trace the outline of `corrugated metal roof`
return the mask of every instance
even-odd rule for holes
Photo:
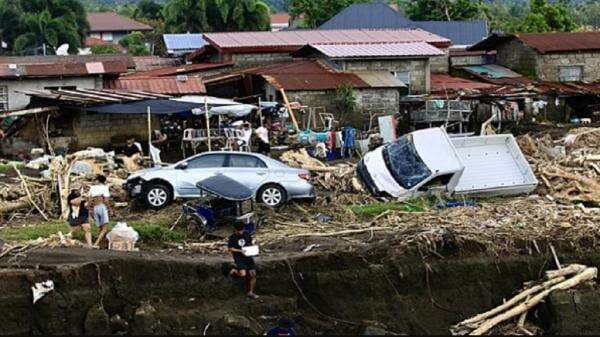
[[[491,64],[489,65],[485,65],[465,66],[462,68],[470,72],[475,73],[486,76],[490,78],[514,78],[521,77],[522,75],[511,70],[511,69],[498,65]]]
[[[153,77],[168,76],[172,76],[180,74],[186,74],[194,72],[199,72],[221,68],[233,66],[233,63],[229,62],[223,63],[210,63],[185,64],[177,66],[160,68],[152,70],[133,73],[134,74],[127,75],[127,78],[142,77]]]
[[[112,12],[90,12],[87,16],[90,28],[89,32],[100,32],[123,31],[149,31],[154,29],[148,25],[139,22]]]
[[[431,90],[435,93],[449,91],[457,91],[465,89],[489,89],[499,87],[496,85],[470,80],[462,78],[455,77],[444,74],[431,74]]]
[[[407,87],[407,85],[398,79],[389,72],[375,71],[368,72],[359,72],[355,73],[356,75],[370,86],[374,88],[392,88]]]
[[[179,80],[175,77],[143,77],[138,78],[121,78],[108,85],[113,89],[136,91],[142,91],[160,94],[180,95],[206,93],[206,89],[200,78],[194,77],[189,77],[185,80]]]
[[[330,58],[344,58],[367,57],[388,57],[433,56],[440,56],[445,55],[443,51],[425,42],[411,42],[407,43],[383,43],[361,44],[328,44],[310,45],[310,47],[322,53]]]
[[[287,13],[284,12],[280,13],[274,13],[270,15],[270,22],[272,25],[275,24],[289,24],[290,19],[290,15]]]
[[[163,40],[167,49],[170,52],[182,51],[199,49],[208,43],[203,39],[203,34],[197,33],[192,34],[188,33],[189,34],[163,34]]]
[[[375,2],[371,3],[358,3],[350,5],[328,21],[322,24],[318,29],[322,30],[343,29],[394,29],[419,28],[451,40],[453,45],[472,45],[482,40],[488,36],[488,26],[487,21],[483,20],[477,21],[411,21],[402,13],[392,8],[387,4],[383,2]]]
[[[99,62],[80,62],[58,63],[0,63],[0,78],[20,78],[43,77],[78,76],[82,76],[104,74],[118,74],[128,72],[128,65],[120,61],[101,61]]]
[[[307,44],[362,43],[386,43],[409,42],[426,42],[438,46],[448,46],[451,41],[420,29],[404,29],[402,30],[311,30],[264,32],[204,33],[205,39],[218,49],[232,51],[250,51],[267,50],[294,51]]]
[[[554,33],[519,34],[515,35],[518,39],[531,46],[541,53],[574,51],[591,50],[600,50],[600,32],[558,32]]]
[[[357,3],[347,7],[329,20],[321,25],[319,29],[331,30],[332,29],[399,29],[412,27],[411,21],[401,13],[393,9],[387,4],[379,2],[373,3]]]

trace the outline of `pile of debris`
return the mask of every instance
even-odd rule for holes
[[[53,218],[66,218],[68,211],[67,198],[72,184],[77,183],[83,187],[84,191],[88,191],[90,186],[94,184],[94,179],[98,174],[106,175],[112,201],[124,201],[126,197],[122,185],[127,175],[127,171],[117,168],[114,161],[114,153],[107,153],[100,149],[91,148],[65,156],[57,155],[43,155],[29,162],[21,169],[14,163],[10,169],[15,172],[15,177],[5,177],[0,183],[0,216],[9,215],[8,221],[18,215],[28,215],[34,212],[42,216],[46,220]],[[29,174],[25,174],[21,171],[28,170]]]
[[[24,255],[26,252],[40,248],[79,247],[84,247],[84,244],[60,232],[56,233],[47,238],[39,238],[35,240],[12,244],[6,243],[0,246],[0,259],[9,256],[13,258]]]
[[[572,130],[566,137],[554,141],[548,134],[535,138],[530,135],[518,137],[519,145],[526,156],[536,175],[541,182],[537,192],[551,199],[567,203],[583,203],[590,206],[600,205],[600,128],[581,128]]]

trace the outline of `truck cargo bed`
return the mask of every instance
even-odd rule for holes
[[[471,194],[492,196],[495,195],[509,195],[533,192],[538,183],[536,178],[512,135],[491,135],[491,136],[452,138],[451,140],[461,161],[465,167],[464,172],[455,189],[455,194]]]

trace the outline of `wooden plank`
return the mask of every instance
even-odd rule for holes
[[[28,115],[33,114],[38,114],[48,112],[58,111],[59,109],[58,107],[54,106],[49,106],[51,107],[46,107],[27,109],[10,112],[8,112],[0,114],[0,118],[12,117]]]
[[[294,113],[292,109],[289,101],[284,89],[282,87],[280,90],[281,93],[287,108],[292,120],[293,125],[296,131],[296,132],[300,132],[300,130],[296,119]]]
[[[62,94],[68,94],[77,96],[81,96],[84,98],[100,99],[100,100],[112,102],[122,102],[122,100],[111,97],[106,96],[102,96],[94,94],[87,93],[79,91],[67,90],[59,89],[61,90],[55,90],[58,92]]]

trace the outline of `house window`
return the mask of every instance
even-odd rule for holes
[[[559,69],[559,81],[563,82],[574,81],[582,81],[583,79],[583,66],[560,66]]]
[[[102,35],[102,40],[107,41],[113,41],[113,33],[111,32],[103,32]]]
[[[6,86],[0,86],[0,111],[8,111],[8,87]]]
[[[393,76],[399,80],[406,85],[409,90],[409,94],[410,92],[410,71],[400,71],[398,72],[392,72]]]

